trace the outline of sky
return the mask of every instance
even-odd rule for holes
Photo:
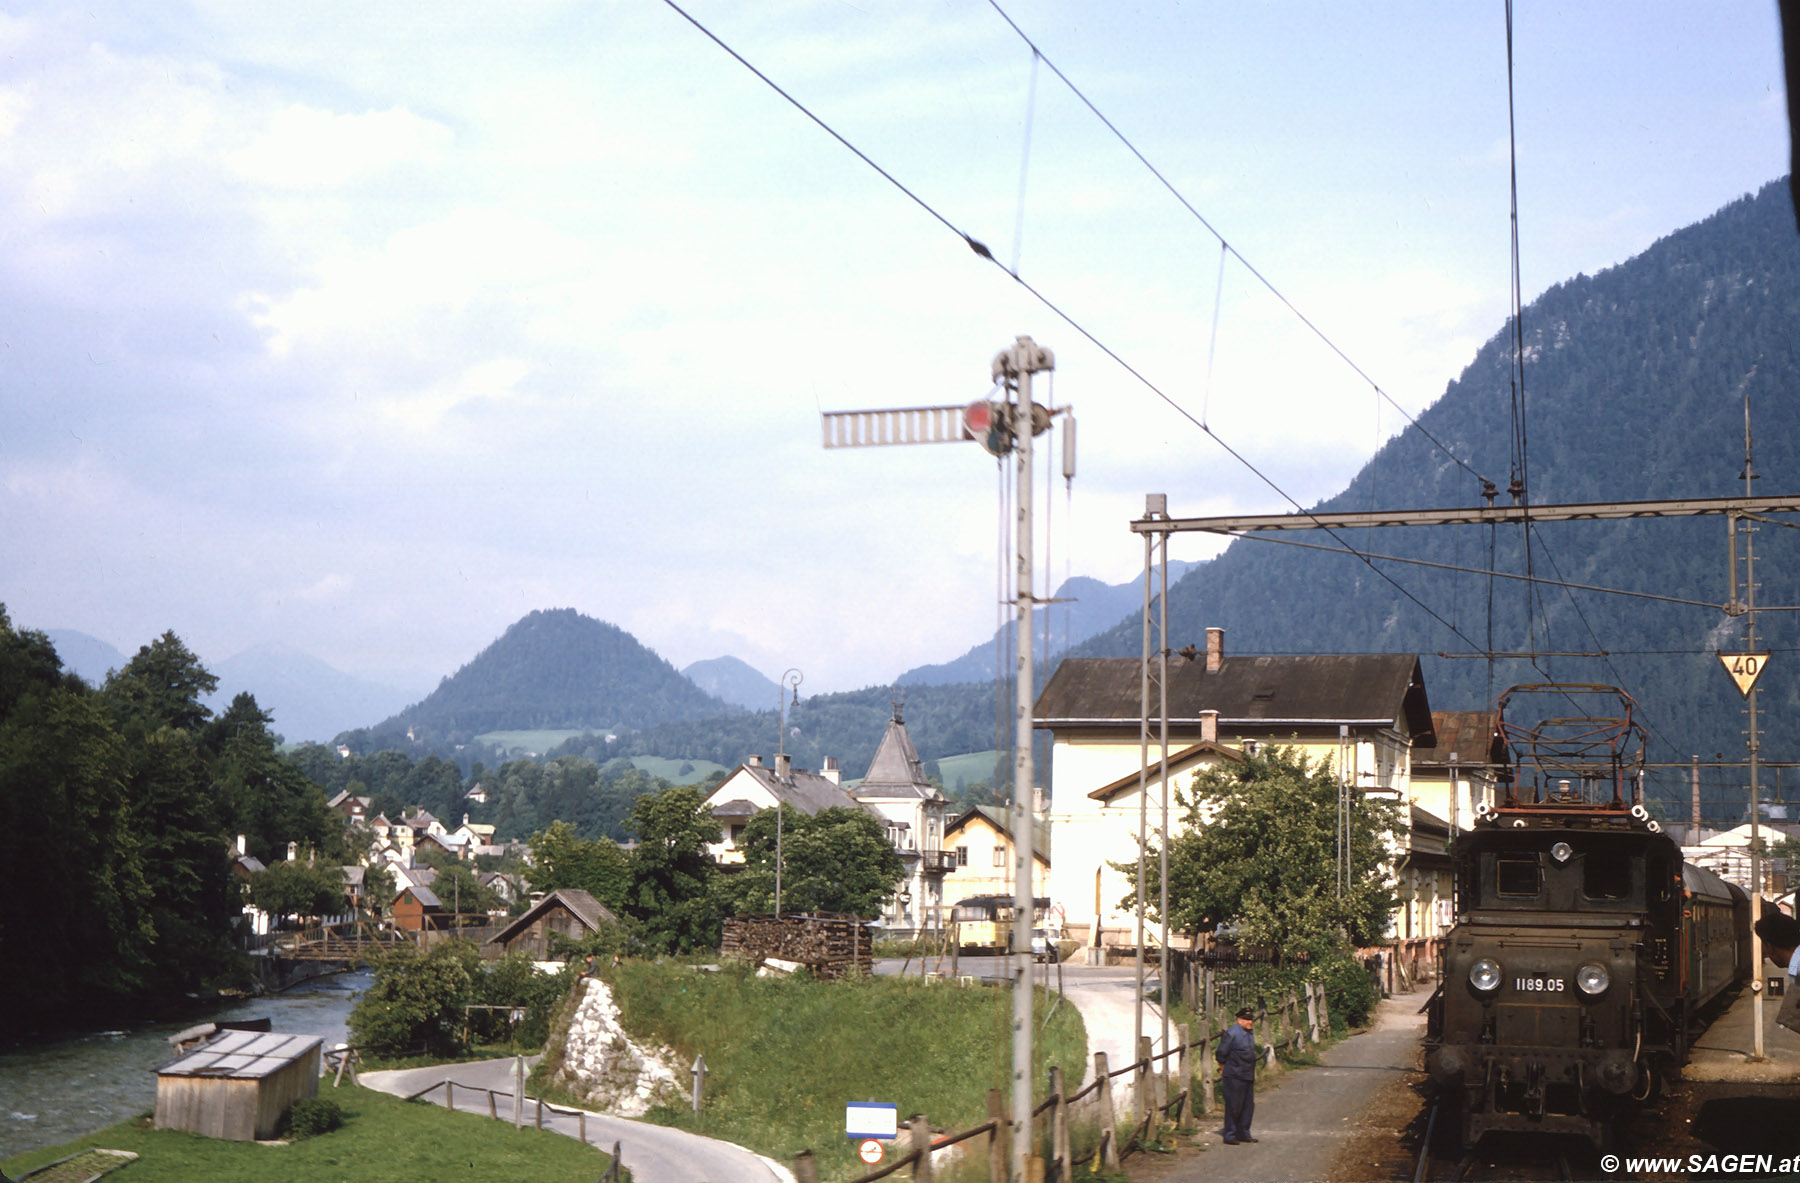
[[[1036,480],[1038,571],[1124,582],[1141,572],[1143,543],[1128,528],[1155,492],[1176,516],[1280,512],[1330,496],[1405,420],[1433,402],[1504,322],[1512,298],[1505,5],[1327,2],[1082,4],[1051,0],[788,0],[663,3],[100,3],[0,5],[0,598],[16,627],[79,629],[129,652],[172,629],[207,662],[278,642],[352,673],[430,686],[535,608],[571,607],[624,628],[676,665],[733,654],[774,678],[798,668],[807,694],[882,684],[915,665],[954,658],[995,628],[1003,520],[998,462],[974,444],[825,450],[821,411],[964,404],[990,396],[992,359],[1022,333],[1055,351],[1033,394],[1074,412],[1079,471]],[[1611,266],[1789,170],[1775,2],[1517,3],[1513,31],[1521,280],[1526,300],[1558,281]],[[703,25],[888,174],[886,179],[699,30]],[[1175,558],[1206,558],[1213,545],[1189,534],[1171,544]],[[1167,187],[1088,109],[1089,102],[1167,179]]]

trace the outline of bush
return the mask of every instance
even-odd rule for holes
[[[315,1096],[298,1100],[287,1111],[282,1123],[291,1139],[302,1139],[334,1131],[345,1123],[345,1115],[341,1107],[332,1099]]]
[[[1315,968],[1325,988],[1334,1027],[1340,1022],[1349,1027],[1363,1026],[1368,1023],[1379,1001],[1379,994],[1367,967],[1345,952],[1335,951],[1315,960]]]
[[[410,946],[403,946],[381,958],[374,967],[375,983],[357,1002],[348,1022],[356,1044],[376,1055],[399,1056],[420,1049],[433,1056],[452,1057],[462,1052],[466,1005],[476,1002],[476,982],[484,967],[479,952],[466,940],[443,941],[422,954]]]

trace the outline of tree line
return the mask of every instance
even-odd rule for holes
[[[268,716],[246,692],[216,716],[201,701],[218,683],[172,631],[144,646],[97,690],[67,670],[42,632],[15,629],[0,605],[0,830],[9,836],[9,856],[0,862],[0,958],[9,968],[0,978],[0,1030],[28,1031],[246,984],[249,969],[233,938],[243,903],[232,872],[236,836],[242,835],[248,852],[266,861],[284,857],[291,841],[335,864],[353,860],[340,823],[331,815],[322,790],[279,754]]]

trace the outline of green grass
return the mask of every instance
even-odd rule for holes
[[[845,1102],[873,1100],[896,1103],[901,1121],[923,1112],[936,1127],[961,1131],[986,1121],[988,1089],[1010,1090],[1011,991],[886,978],[821,983],[807,978],[757,977],[735,966],[714,974],[666,964],[629,961],[609,973],[627,1028],[637,1038],[671,1047],[683,1069],[703,1054],[709,1070],[700,1117],[684,1106],[652,1110],[651,1119],[742,1144],[788,1165],[802,1148],[813,1150],[825,1179],[850,1179],[865,1172],[844,1132]],[[1048,1064],[1058,1064],[1079,1080],[1086,1055],[1085,1032],[1074,1007],[1062,1006],[1035,1043],[1035,1092],[1045,1094]],[[1050,1005],[1040,993],[1038,1030]]]
[[[959,777],[966,784],[980,782],[994,783],[996,751],[986,751],[939,758],[938,767],[941,780],[947,792],[955,788]]]
[[[409,1102],[348,1084],[336,1089],[322,1083],[321,1094],[338,1102],[346,1112],[347,1123],[337,1131],[285,1145],[224,1141],[178,1131],[151,1129],[148,1116],[109,1127],[61,1146],[43,1148],[0,1162],[0,1169],[10,1178],[92,1146],[132,1151],[141,1156],[117,1177],[133,1183],[265,1183],[272,1179],[293,1179],[316,1183],[414,1183],[436,1179],[505,1180],[509,1183],[592,1183],[611,1165],[609,1156],[566,1135],[532,1129],[514,1130],[510,1122],[448,1111],[422,1102]]]
[[[511,730],[487,732],[473,737],[476,742],[491,744],[509,752],[518,749],[542,754],[551,750],[566,740],[590,733],[593,729],[543,729],[539,730]]]
[[[631,762],[636,768],[677,785],[691,785],[716,772],[730,772],[725,766],[710,761],[675,759],[651,756],[631,757]],[[689,770],[685,773],[681,771],[684,767]]]

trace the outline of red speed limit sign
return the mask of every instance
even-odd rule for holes
[[[879,1163],[883,1155],[882,1143],[874,1139],[868,1139],[861,1142],[858,1149],[859,1158],[865,1163],[871,1165]]]

